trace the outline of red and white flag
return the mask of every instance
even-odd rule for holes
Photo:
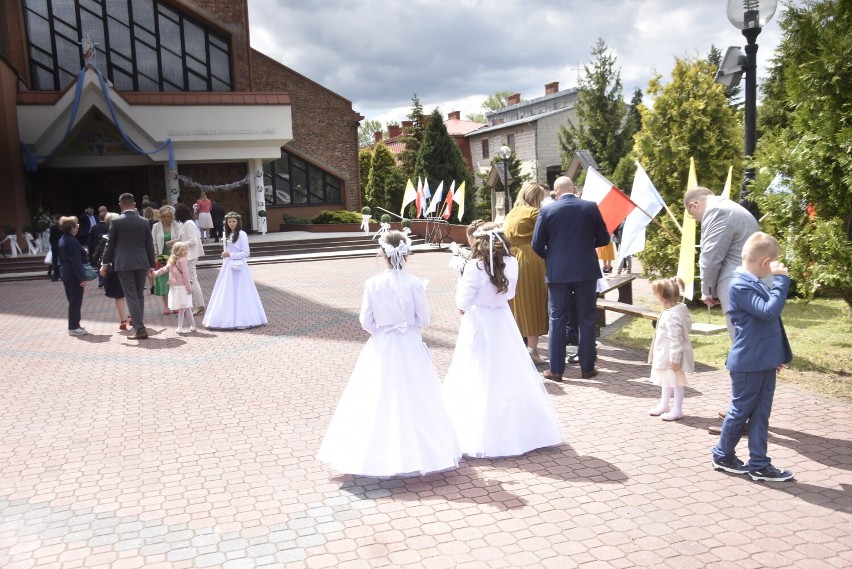
[[[449,220],[451,216],[454,197],[455,187],[455,181],[453,180],[449,189],[446,197],[444,201],[445,204],[443,212],[441,216],[444,220]]]
[[[585,183],[583,189],[582,198],[597,203],[609,233],[613,233],[636,206],[629,197],[616,187],[594,168],[588,168]]]

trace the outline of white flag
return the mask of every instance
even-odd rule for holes
[[[429,206],[426,212],[426,216],[432,213],[436,213],[436,209],[438,205],[441,201],[443,190],[443,181],[441,181],[433,196]]]
[[[424,195],[427,199],[431,197],[431,193],[428,182],[428,179],[424,178],[424,184],[423,189]]]
[[[637,162],[637,171],[635,175],[631,192],[631,199],[638,207],[629,213],[623,226],[617,261],[615,266],[619,267],[625,258],[644,250],[646,235],[645,229],[652,220],[664,207],[664,201],[641,165]]]

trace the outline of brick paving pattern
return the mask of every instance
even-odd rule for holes
[[[796,481],[771,485],[711,470],[709,449],[716,441],[706,430],[728,398],[726,372],[701,365],[690,383],[682,422],[666,423],[646,414],[660,393],[648,380],[644,353],[620,349],[601,340],[598,378],[581,380],[576,366],[567,368],[565,385],[546,384],[564,428],[565,444],[514,458],[464,460],[458,470],[416,478],[357,478],[328,470],[314,458],[333,409],[367,335],[357,323],[363,281],[382,268],[376,258],[251,266],[271,324],[239,332],[205,331],[177,336],[175,317],[162,317],[160,299],[147,298],[149,341],[130,341],[120,332],[113,303],[92,285],[84,293],[83,325],[92,335],[77,338],[66,336],[66,303],[61,284],[46,281],[0,283],[0,365],[3,369],[0,405],[0,568],[98,568],[401,567],[745,567],[852,567],[852,405],[814,396],[783,384],[777,389],[768,450],[776,465],[796,471]],[[441,375],[448,367],[460,319],[453,303],[455,276],[444,253],[417,254],[410,263],[411,272],[428,278],[433,325],[423,334]],[[217,269],[198,271],[207,297]]]

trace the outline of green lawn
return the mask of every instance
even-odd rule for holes
[[[782,370],[780,380],[794,383],[806,389],[823,395],[852,400],[852,314],[843,301],[822,299],[811,301],[793,299],[788,301],[782,316],[794,357],[787,370]],[[709,336],[692,335],[696,362],[722,369],[730,345],[727,332]],[[644,350],[649,349],[653,331],[651,323],[646,320],[635,318],[607,338],[616,345]],[[708,309],[695,307],[691,311],[694,322],[708,322]],[[724,325],[724,317],[718,308],[710,312],[709,323]]]

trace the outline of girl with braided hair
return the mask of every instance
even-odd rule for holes
[[[371,336],[363,348],[334,413],[318,454],[318,459],[345,473],[365,476],[382,477],[401,475],[417,475],[456,468],[461,455],[453,428],[440,395],[440,379],[419,331],[430,324],[424,281],[408,273],[405,268],[410,249],[410,240],[402,232],[390,231],[381,236],[379,254],[387,263],[387,270],[366,280],[359,321]]]
[[[526,350],[508,303],[514,296],[519,272],[517,260],[510,253],[510,243],[502,234],[502,223],[488,223],[481,226],[473,235],[470,259],[457,286],[456,305],[463,314],[454,355],[443,386],[442,393],[463,453],[475,457],[516,456],[537,448],[555,445],[562,443],[561,429],[541,379]]]

